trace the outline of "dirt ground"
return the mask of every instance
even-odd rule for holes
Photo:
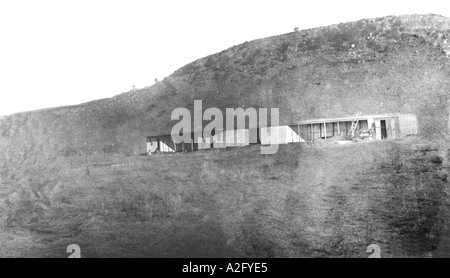
[[[95,155],[91,156],[60,157],[45,166],[35,168],[25,180],[15,177],[2,177],[2,217],[0,239],[1,257],[67,257],[66,248],[69,244],[79,244],[83,257],[367,257],[366,248],[372,242],[381,246],[381,257],[424,257],[430,252],[436,257],[450,255],[448,226],[449,198],[447,150],[442,148],[445,142],[430,142],[415,137],[402,140],[366,142],[345,145],[329,144],[313,146],[302,143],[281,146],[276,155],[261,155],[258,146],[221,150],[210,150],[193,153],[152,156]]]

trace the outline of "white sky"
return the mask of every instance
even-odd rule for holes
[[[450,17],[450,0],[407,1],[381,0],[363,1],[337,0],[327,1],[314,0],[302,1],[262,1],[234,0],[220,1],[208,0],[170,1],[164,0],[152,1],[54,0],[0,0],[0,116],[17,112],[64,105],[76,104],[96,99],[110,97],[129,90],[134,84],[138,88],[153,85],[155,78],[162,79],[184,65],[197,59],[223,50],[246,41],[291,32],[296,27],[303,29],[390,15],[435,13]]]

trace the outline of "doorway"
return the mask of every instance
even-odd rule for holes
[[[381,139],[386,139],[387,137],[387,131],[386,124],[386,120],[382,120],[380,121],[381,131]]]

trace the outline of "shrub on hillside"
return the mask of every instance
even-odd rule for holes
[[[277,46],[275,50],[276,59],[279,61],[284,62],[286,61],[288,57],[287,55],[290,44],[288,41],[284,41]]]

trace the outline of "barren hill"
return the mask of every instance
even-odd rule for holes
[[[448,255],[448,237],[443,229],[450,213],[448,187],[448,141],[429,141],[414,137],[398,141],[383,141],[354,146],[314,148],[297,145],[284,146],[274,156],[261,156],[254,146],[238,150],[202,152],[152,158],[128,156],[144,152],[146,135],[169,133],[173,124],[170,120],[172,109],[179,107],[193,108],[194,99],[203,99],[203,107],[279,107],[282,123],[315,118],[354,115],[358,110],[368,114],[396,112],[417,113],[422,136],[448,133],[448,100],[450,92],[450,19],[436,15],[412,15],[371,19],[300,31],[244,43],[192,62],[153,86],[78,105],[20,113],[0,118],[0,246],[0,256],[64,256],[66,244],[78,242],[87,256],[288,256],[364,256],[368,244],[378,242],[387,256],[421,256],[430,251]]]
[[[409,112],[418,114],[423,133],[446,132],[446,103],[450,90],[450,19],[437,15],[410,15],[398,17],[394,16],[360,21],[294,32],[244,43],[195,61],[181,68],[165,79],[150,87],[79,105],[14,114],[3,118],[0,123],[0,147],[2,155],[1,161],[9,164],[40,156],[69,155],[83,148],[103,152],[138,153],[144,150],[145,136],[152,134],[167,134],[174,123],[170,120],[171,111],[178,106],[192,109],[194,98],[203,100],[204,107],[280,107],[281,122],[297,121],[311,118],[353,115],[359,109],[366,113]]]

